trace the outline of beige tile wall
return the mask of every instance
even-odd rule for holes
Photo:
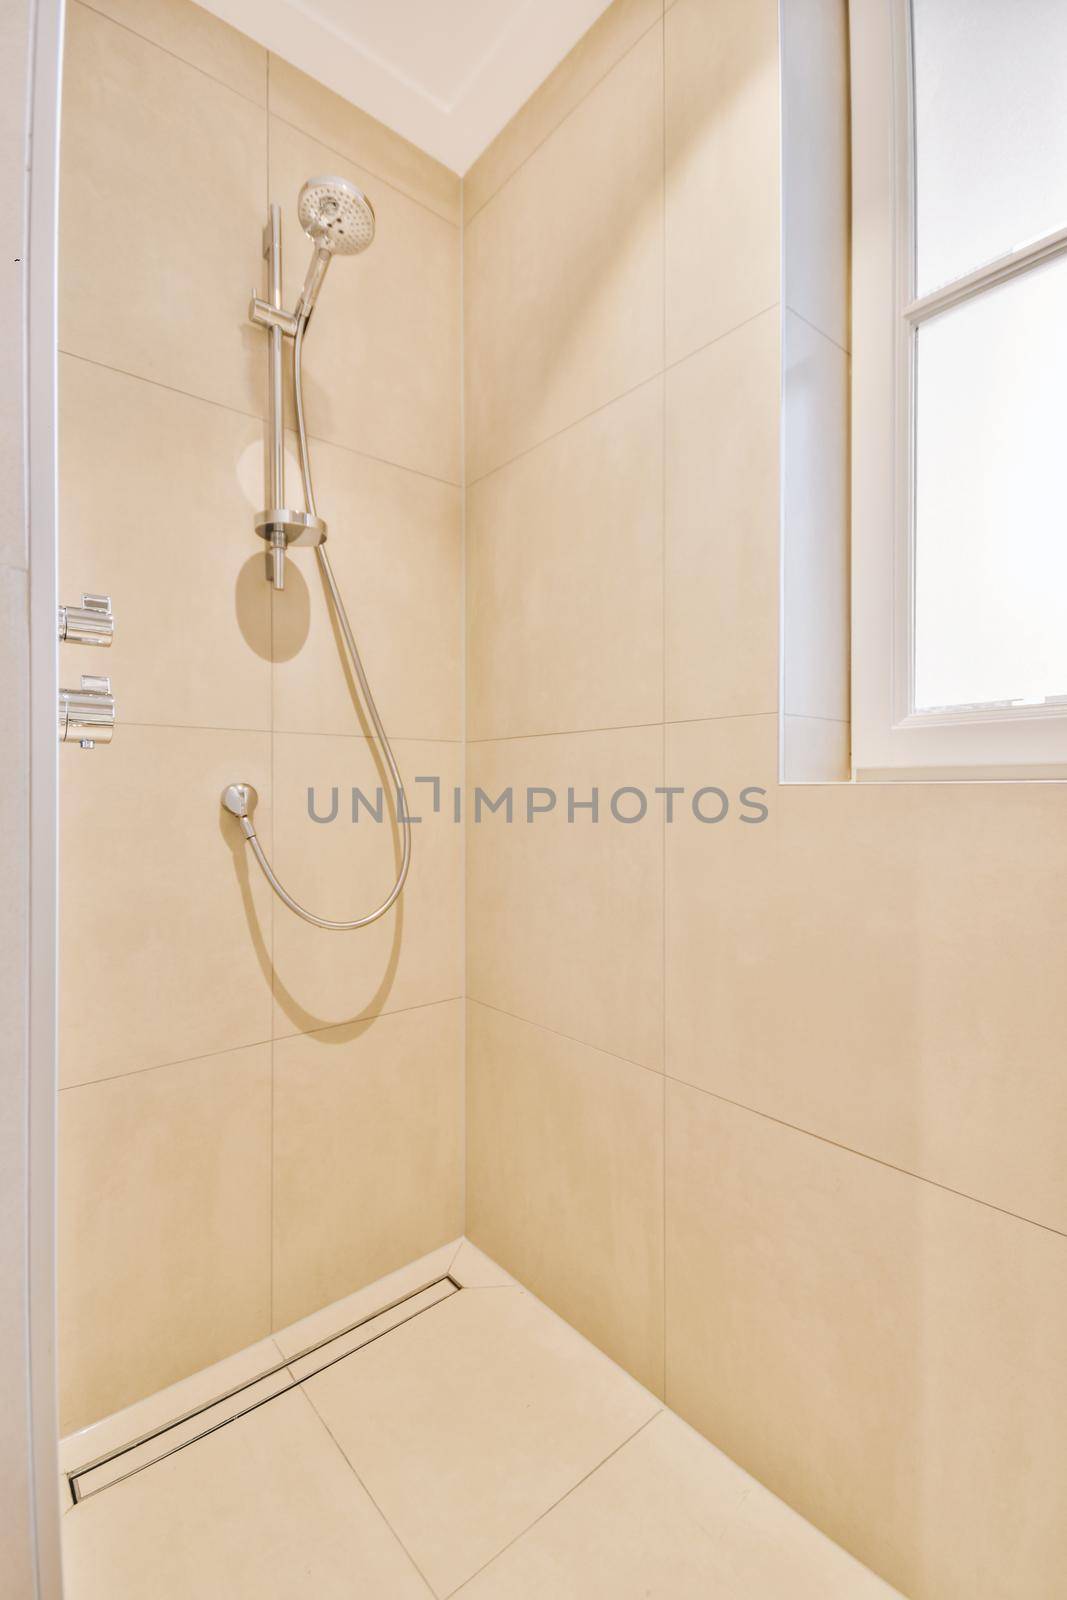
[[[847,273],[837,213],[809,158],[833,147],[836,104],[810,105],[793,161],[792,339],[779,351],[779,39],[775,0],[617,1],[466,177],[469,780],[494,796],[512,784],[518,811],[469,823],[468,1227],[474,1239],[791,1503],[916,1600],[993,1600],[1058,1593],[1067,1552],[1057,1500],[1067,1469],[1067,1394],[1059,1354],[1067,1334],[1067,1189],[1064,1184],[1067,883],[1062,786],[778,786],[780,732],[794,779],[847,764],[847,705],[813,649],[785,707],[778,706],[780,368],[792,362],[801,402],[840,415],[847,381]],[[681,801],[675,819],[624,827],[521,814],[527,783],[588,791],[622,783],[767,789],[767,822],[700,824]],[[818,453],[802,416],[790,442],[805,498],[788,581],[818,583],[838,642],[844,605],[825,572],[824,523],[840,524],[838,463]],[[794,67],[843,38],[824,0],[788,7]]]
[[[462,1225],[462,834],[441,811],[415,827],[415,869],[400,911],[363,934],[314,931],[275,901],[217,806],[223,783],[246,778],[259,790],[258,831],[296,894],[338,917],[366,908],[392,884],[396,842],[389,827],[348,821],[350,785],[372,792],[383,779],[353,702],[310,553],[293,555],[286,592],[272,599],[250,517],[262,506],[265,339],[246,322],[249,290],[262,288],[261,234],[268,195],[284,207],[286,281],[291,299],[307,264],[294,204],[303,179],[336,169],[365,185],[376,207],[379,237],[367,257],[334,266],[306,351],[306,395],[320,509],[331,526],[331,552],[406,781],[437,774],[447,791],[461,776],[460,181],[441,165],[186,0],[74,0],[69,8],[64,111],[61,318],[61,567],[64,598],[102,589],[113,593],[118,629],[109,660],[121,721],[110,749],[62,752],[60,1359],[64,1432],[161,1387],[457,1235]],[[307,786],[326,807],[334,784],[344,795],[336,824],[319,826],[307,814]],[[102,670],[98,654],[65,648],[64,674]]]

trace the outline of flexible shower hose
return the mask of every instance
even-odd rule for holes
[[[388,895],[373,911],[352,920],[334,921],[316,915],[299,904],[277,878],[247,817],[242,819],[242,829],[265,876],[278,897],[302,919],[320,928],[336,931],[349,931],[369,925],[389,911],[401,894],[409,871],[411,856],[411,825],[400,772],[371,690],[337,582],[323,542],[314,547],[321,576],[350,657],[361,695],[372,725],[382,747],[393,784],[395,813],[402,832],[402,857],[396,880]],[[312,517],[316,515],[302,393],[302,345],[309,316],[301,316],[295,332],[293,354],[294,381],[300,462],[306,510]]]

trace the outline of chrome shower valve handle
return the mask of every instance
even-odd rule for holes
[[[83,593],[81,606],[58,606],[58,636],[60,641],[82,644],[102,648],[109,648],[113,642],[115,626],[111,596]]]
[[[97,743],[109,744],[112,740],[116,717],[115,700],[111,690],[110,678],[82,674],[80,689],[60,688],[58,702],[58,734],[60,743],[77,743],[84,749],[93,749]]]

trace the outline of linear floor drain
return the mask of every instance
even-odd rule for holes
[[[75,1505],[202,1439],[292,1389],[313,1376],[358,1351],[457,1293],[462,1286],[447,1274],[272,1367],[256,1377],[193,1410],[67,1473],[72,1501]]]

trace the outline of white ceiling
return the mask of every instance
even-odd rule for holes
[[[200,0],[201,4],[394,129],[461,175],[608,5],[610,0]]]

